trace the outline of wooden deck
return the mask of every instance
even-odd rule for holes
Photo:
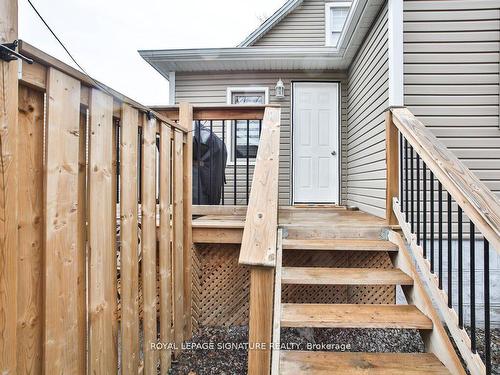
[[[292,238],[295,230],[308,230],[311,237],[321,238],[327,232],[332,234],[337,227],[348,236],[351,228],[359,231],[361,226],[366,230],[373,229],[376,235],[382,228],[387,227],[385,220],[367,213],[356,210],[350,210],[341,206],[287,206],[279,208],[279,225],[289,231]],[[246,216],[246,206],[240,206],[195,206],[192,213],[201,215],[193,220],[193,242],[198,243],[241,243],[242,235]]]

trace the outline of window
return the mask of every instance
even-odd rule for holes
[[[232,122],[228,129],[228,135],[226,144],[231,162],[243,160],[256,158],[260,135],[260,121],[254,120],[237,120]],[[241,88],[228,88],[227,100],[228,104],[251,105],[264,105],[268,103],[268,95],[269,89],[266,87],[245,87]],[[234,147],[236,141],[236,148]]]
[[[325,43],[327,46],[338,47],[343,31],[348,19],[351,7],[351,2],[337,2],[335,3],[327,3],[325,6],[325,33],[326,31],[325,39]]]

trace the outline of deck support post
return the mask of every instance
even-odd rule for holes
[[[190,103],[182,102],[179,108],[179,125],[186,130],[185,141],[183,145],[183,187],[183,210],[184,214],[183,219],[183,226],[184,232],[183,236],[184,276],[184,340],[189,340],[192,336],[192,266],[191,268],[193,247],[192,236],[192,167],[193,145],[193,107]]]
[[[18,60],[8,62],[0,61],[0,123],[0,150],[1,154],[0,203],[0,305],[0,373],[16,373],[17,321],[17,303],[18,231],[18,103]],[[8,0],[0,2],[0,43],[11,43],[18,38],[18,7],[17,0]]]
[[[398,130],[393,122],[392,113],[389,109],[386,113],[386,117],[385,121],[386,125],[386,169],[387,173],[386,178],[386,219],[388,225],[397,225],[397,218],[392,208],[393,197],[399,197],[399,151]]]
[[[248,367],[248,374],[257,375],[267,375],[270,373],[273,318],[273,304],[274,274],[275,270],[274,267],[252,267],[250,271],[250,296],[249,319],[249,344]]]

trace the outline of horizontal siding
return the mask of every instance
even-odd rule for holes
[[[346,111],[347,105],[347,74],[343,72],[328,71],[316,72],[281,72],[238,72],[209,74],[205,73],[176,73],[176,102],[188,101],[194,104],[226,104],[227,87],[256,86],[269,87],[271,104],[280,104],[282,111],[281,136],[280,147],[279,192],[280,205],[288,205],[291,201],[291,80],[314,81],[341,81],[341,93],[342,143],[345,147],[347,115]],[[245,189],[246,181],[245,174],[246,166],[239,166],[237,171],[238,191],[238,204],[244,204],[246,197]],[[227,182],[225,188],[227,203],[232,203],[234,172],[230,165],[226,172]],[[276,82],[280,78],[284,81],[285,87],[285,99],[277,101],[274,95]],[[345,176],[346,166],[346,158],[342,157],[342,203],[345,202],[346,180]],[[220,137],[222,132],[221,126],[214,126],[214,130]],[[342,148],[342,155],[346,155],[346,149]]]
[[[284,46],[288,47],[309,46],[325,46],[325,3],[333,1],[329,0],[304,0],[302,4],[277,24],[260,39],[254,43],[255,46],[264,47],[269,47]]]
[[[500,7],[498,0],[442,0],[426,1],[404,0],[404,77],[405,105],[428,126],[437,137],[461,159],[489,188],[500,196],[500,164],[499,89]]]
[[[348,118],[347,133],[347,201],[349,205],[357,206],[364,211],[378,216],[385,217],[386,164],[385,159],[385,135],[384,112],[388,105],[388,46],[387,5],[380,14],[366,38],[348,72],[348,105],[347,114]]]

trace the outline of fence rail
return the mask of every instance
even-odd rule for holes
[[[490,297],[490,244],[500,253],[500,204],[498,198],[461,162],[416,118],[406,108],[393,108],[387,115],[388,173],[387,202],[393,205],[388,213],[389,222],[393,221],[393,214],[402,227],[408,241],[415,250],[416,256],[428,280],[437,304],[464,359],[473,374],[491,374],[491,348],[490,325],[491,310]],[[477,342],[476,306],[482,302],[484,310],[484,347],[478,348]],[[470,335],[465,331],[466,319],[464,312],[466,281],[463,274],[468,271],[470,276],[468,285],[470,310],[469,324]],[[482,271],[483,292],[479,303],[476,283],[480,277]],[[477,269],[478,257],[483,265],[483,270]],[[484,354],[484,364],[478,354],[479,348]],[[464,262],[468,258],[468,267]],[[457,270],[452,266],[457,263]],[[469,252],[465,253],[467,245]]]
[[[154,350],[151,343],[175,343],[177,348],[191,336],[191,208],[192,106],[181,104],[177,121],[166,118],[25,43],[21,43],[19,51],[35,60],[33,65],[23,64],[18,85],[18,167],[19,271],[17,275],[17,318],[17,339],[10,343],[20,373],[106,373],[139,374],[156,374],[158,365],[165,374],[170,366],[172,353],[168,347],[160,351]]]

